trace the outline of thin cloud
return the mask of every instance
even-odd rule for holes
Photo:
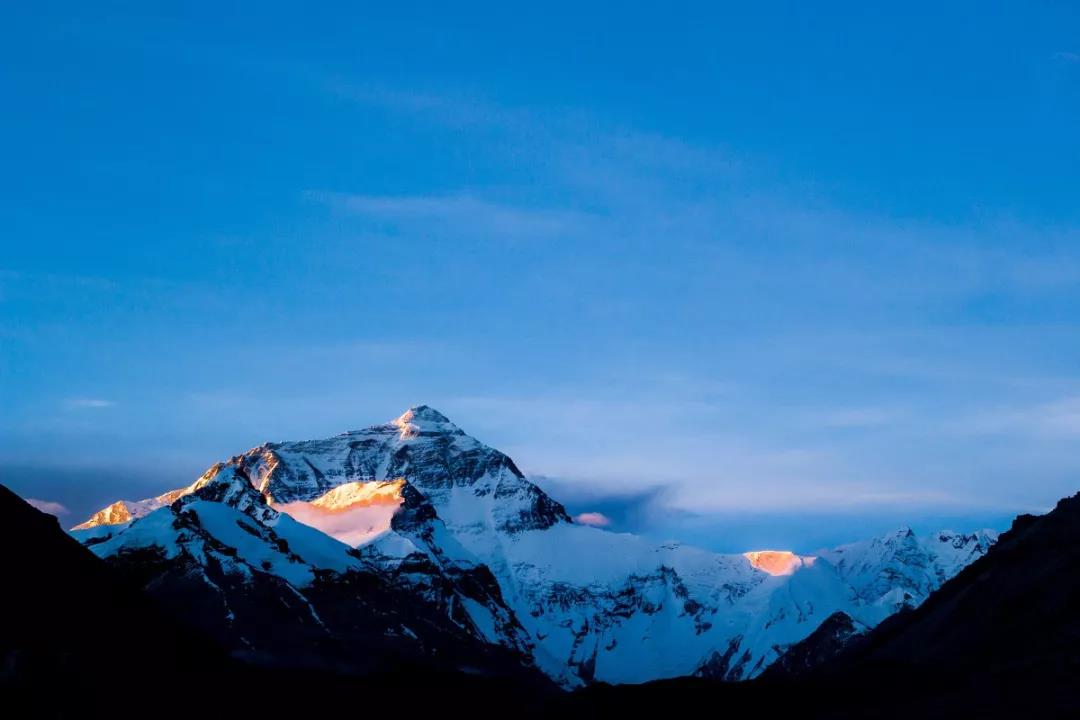
[[[1064,397],[1050,401],[1026,406],[993,408],[980,411],[977,416],[959,418],[948,425],[948,429],[960,434],[1000,436],[1033,436],[1047,439],[1080,437],[1080,395]]]
[[[1054,292],[1073,287],[1080,275],[1080,257],[1072,249],[1080,238],[1075,227],[1030,227],[1000,218],[961,226],[859,213],[814,203],[790,188],[760,186],[761,163],[708,145],[688,143],[677,138],[603,126],[574,111],[550,113],[456,96],[348,86],[335,81],[325,84],[330,91],[364,104],[453,126],[494,126],[514,140],[513,166],[530,164],[544,181],[575,200],[569,207],[533,207],[493,196],[486,189],[465,187],[429,196],[386,196],[317,192],[307,193],[346,212],[386,222],[418,235],[451,234],[481,238],[554,238],[568,236],[593,246],[647,246],[662,238],[670,256],[684,255],[701,274],[682,277],[688,294],[700,283],[713,293],[719,273],[728,279],[729,290],[801,287],[821,304],[846,306],[851,295],[863,298],[867,308],[903,306],[917,308],[1003,292],[1011,296]],[[748,248],[779,244],[785,249],[766,268]],[[1025,252],[1009,249],[1017,237],[1027,238]]]
[[[825,428],[846,429],[861,429],[881,427],[892,425],[903,419],[906,414],[892,407],[847,407],[843,408],[826,409],[809,414],[806,421],[810,424]]]
[[[1080,53],[1065,51],[1055,53],[1054,58],[1057,60],[1072,63],[1080,63]]]
[[[71,409],[100,409],[112,407],[116,404],[114,401],[100,398],[71,398],[66,401],[66,406]]]
[[[354,83],[337,77],[317,81],[323,90],[333,95],[355,103],[392,112],[429,118],[451,127],[523,127],[533,125],[530,115],[527,111],[516,110],[475,97],[457,96],[445,93],[430,93]]]
[[[56,516],[61,516],[69,514],[68,508],[62,504],[58,502],[51,501],[34,498],[25,498],[26,502],[35,508],[42,512]]]
[[[481,198],[467,194],[443,196],[391,196],[357,195],[313,191],[306,194],[311,198],[327,204],[344,213],[402,225],[421,225],[453,232],[473,233],[498,238],[550,237],[580,232],[590,220],[588,215],[570,210],[524,207]]]

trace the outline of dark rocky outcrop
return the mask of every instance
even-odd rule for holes
[[[765,671],[765,677],[801,675],[832,662],[866,631],[846,613],[839,611],[829,617],[812,633],[808,637],[793,645]]]

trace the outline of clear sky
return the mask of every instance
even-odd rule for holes
[[[604,512],[618,528],[688,539],[717,548],[814,546],[908,524],[1000,524],[1014,512],[1044,509],[1080,488],[1080,10],[1075,2],[869,3],[390,3],[290,4],[23,3],[5,10],[0,38],[0,479],[27,496],[67,505],[70,521],[117,497],[142,497],[188,482],[210,464],[264,441],[318,437],[390,419],[417,402],[435,406],[473,435],[505,451],[576,512]]]

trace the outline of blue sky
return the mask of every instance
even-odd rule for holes
[[[348,4],[152,7],[148,3],[48,4],[12,9],[0,31],[0,139],[5,169],[0,178],[0,479],[25,495],[68,505],[72,519],[114,498],[145,496],[185,482],[213,462],[265,441],[317,437],[389,419],[417,402],[436,406],[472,434],[507,452],[574,511],[605,511],[618,528],[681,538],[726,550],[769,545],[808,549],[895,526],[1003,524],[1015,512],[1045,509],[1080,485],[1080,7],[1065,2],[868,4],[546,4],[529,7],[395,3],[392,11]]]

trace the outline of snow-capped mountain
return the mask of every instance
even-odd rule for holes
[[[141,583],[164,594],[181,587],[219,636],[252,653],[315,652],[330,646],[336,661],[367,665],[379,649],[407,647],[429,656],[461,636],[571,687],[597,680],[620,684],[696,673],[736,680],[755,676],[839,610],[861,626],[872,627],[902,606],[913,606],[992,545],[996,533],[916,535],[909,530],[804,557],[777,550],[726,556],[679,544],[654,545],[642,538],[573,523],[562,506],[526,479],[510,458],[470,437],[437,411],[419,405],[392,422],[322,440],[265,444],[213,467],[191,485],[145,501],[114,503],[71,531],[100,556],[136,572]],[[260,602],[272,597],[279,627],[268,633]],[[370,615],[360,633],[355,618]]]

